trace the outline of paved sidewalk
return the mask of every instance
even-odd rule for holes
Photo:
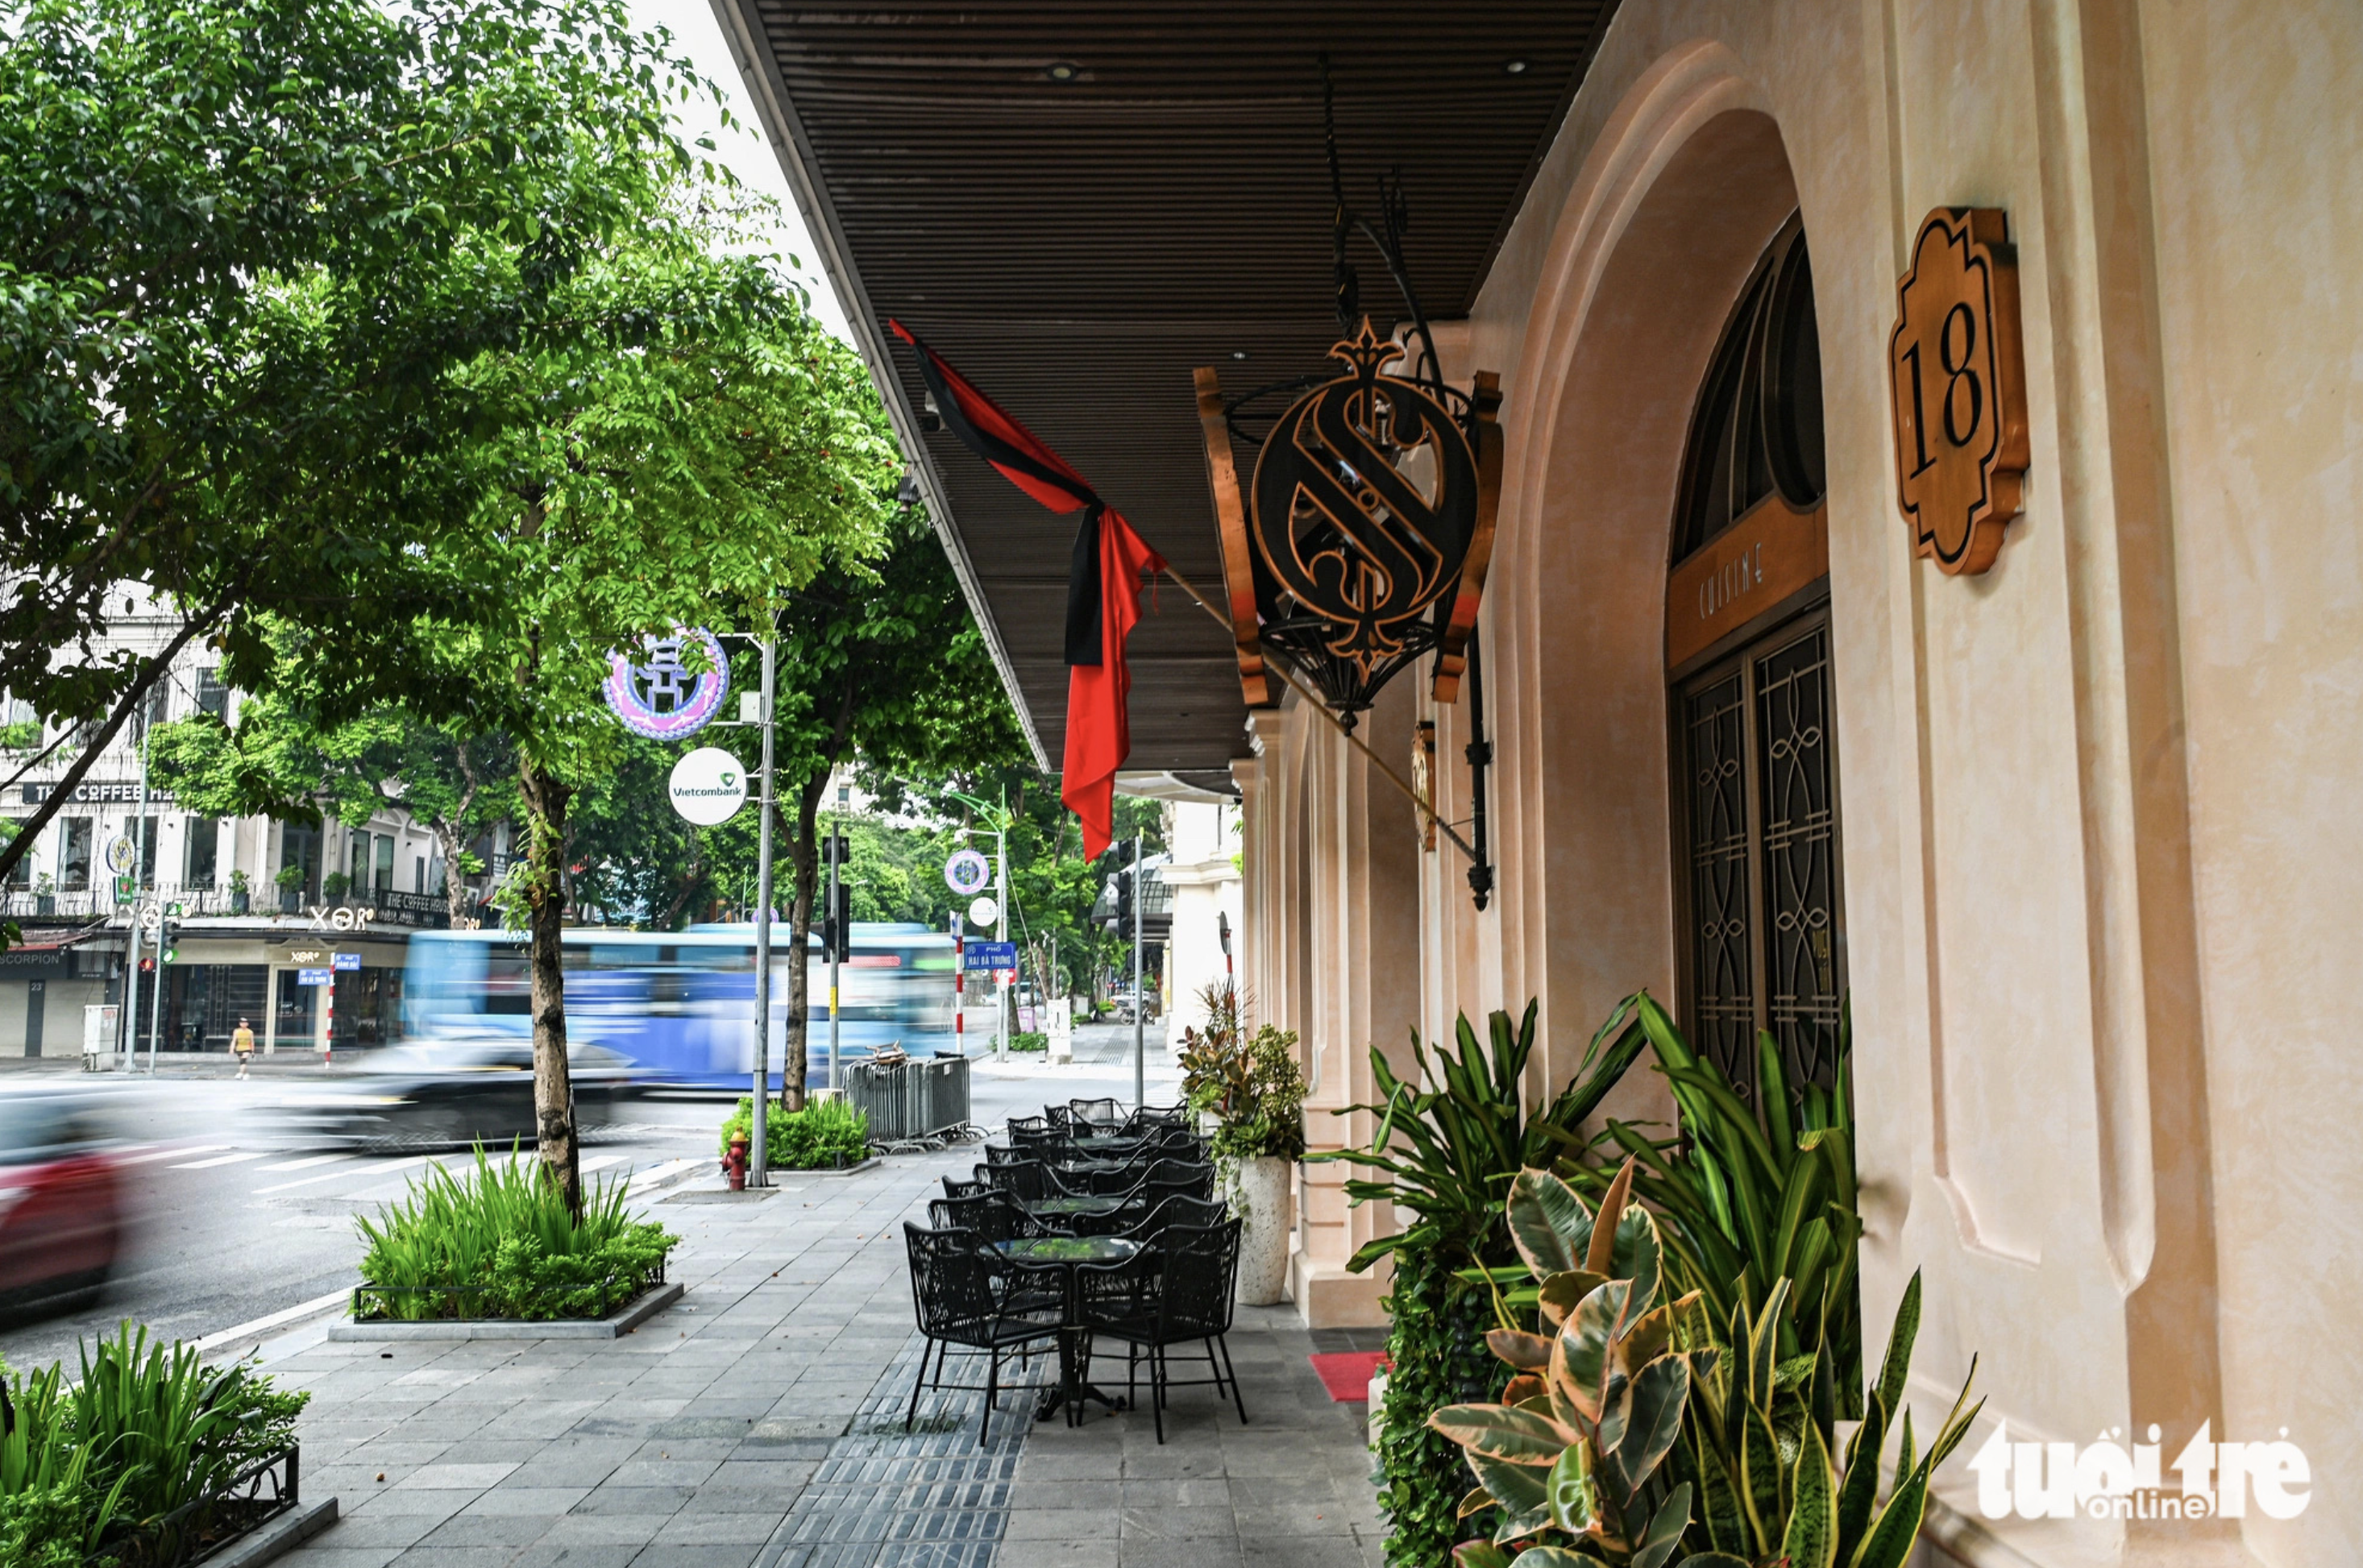
[[[1370,1342],[1369,1335],[1305,1332],[1290,1309],[1242,1309],[1231,1342],[1251,1424],[1201,1388],[1175,1392],[1159,1449],[1146,1411],[1030,1427],[1031,1386],[1004,1393],[986,1450],[976,1445],[978,1395],[947,1394],[923,1403],[915,1434],[901,1430],[918,1355],[900,1225],[980,1157],[972,1146],[938,1156],[902,1156],[851,1178],[788,1177],[773,1198],[726,1199],[703,1188],[669,1196],[651,1210],[684,1237],[671,1273],[689,1286],[684,1301],[621,1341],[316,1345],[272,1363],[271,1372],[316,1396],[302,1423],[305,1494],[338,1496],[340,1522],[284,1562],[295,1568],[865,1568],[886,1564],[978,1568],[1379,1564],[1380,1534],[1361,1435],[1362,1406],[1331,1404],[1304,1356]]]

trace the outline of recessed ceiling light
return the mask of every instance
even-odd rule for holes
[[[1071,82],[1079,78],[1082,72],[1080,66],[1071,61],[1060,61],[1052,62],[1047,69],[1047,74],[1051,80],[1061,83]]]
[[[1250,357],[1248,351],[1242,349],[1236,349],[1231,351],[1231,358],[1235,360],[1245,361]]]
[[[1523,74],[1527,69],[1527,61],[1523,59],[1514,59],[1505,62],[1503,68],[1506,73],[1513,75]]]

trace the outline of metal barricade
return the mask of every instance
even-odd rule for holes
[[[964,1128],[970,1121],[970,1063],[962,1056],[941,1056],[885,1063],[864,1060],[843,1064],[838,1088],[847,1105],[866,1114],[871,1142],[882,1144],[940,1139]]]

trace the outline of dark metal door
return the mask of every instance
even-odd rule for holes
[[[1841,999],[1846,981],[1839,826],[1826,611],[1816,611],[1785,624],[1675,688],[1676,752],[1684,967],[1681,1013],[1690,1040],[1752,1096],[1756,1081],[1756,1032],[1771,1032],[1792,1083],[1835,1084]]]

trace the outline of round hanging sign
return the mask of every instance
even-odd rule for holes
[[[719,713],[728,690],[727,664],[717,637],[699,628],[678,636],[651,639],[641,645],[642,663],[621,652],[611,655],[611,670],[603,689],[608,706],[629,730],[645,737],[660,740],[680,740],[704,728]],[[693,639],[704,646],[711,668],[693,675],[682,661],[682,647]]]
[[[991,881],[991,868],[985,857],[977,850],[963,848],[948,858],[944,869],[945,881],[954,893],[965,896],[980,892]]]
[[[702,747],[685,754],[675,765],[669,778],[669,793],[673,808],[682,817],[697,825],[718,825],[733,817],[747,800],[747,775],[738,761],[728,752],[715,747]]]
[[[988,897],[979,897],[969,905],[967,912],[970,923],[979,928],[990,927],[998,920],[1000,912],[999,907],[993,900]]]
[[[106,848],[105,858],[108,870],[118,876],[129,874],[139,849],[130,836],[118,834],[110,841]]]

